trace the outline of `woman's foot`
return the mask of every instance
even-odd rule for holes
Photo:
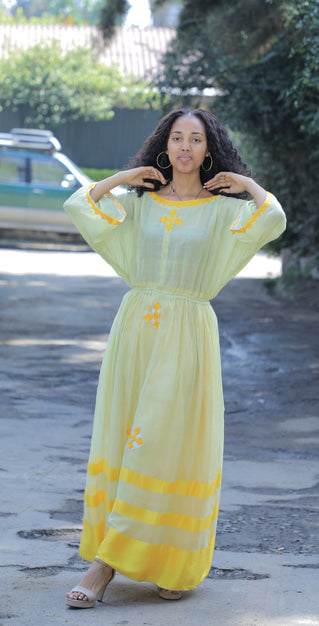
[[[78,586],[66,594],[66,605],[73,606],[80,608],[90,608],[94,606],[98,597],[113,578],[116,572],[108,565],[98,559],[95,559]]]
[[[158,592],[160,597],[167,600],[177,600],[181,599],[183,594],[182,591],[178,590],[171,590],[159,587],[158,588]]]

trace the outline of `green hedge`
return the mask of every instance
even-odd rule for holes
[[[118,170],[104,169],[103,169],[82,168],[81,168],[83,172],[93,180],[98,181],[108,177],[118,172]]]

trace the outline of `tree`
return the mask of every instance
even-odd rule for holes
[[[319,160],[319,0],[267,0],[261,3],[257,0],[184,0],[175,42],[166,57],[166,69],[158,84],[166,95],[169,90],[179,93],[179,103],[188,105],[190,101],[190,89],[196,87],[200,90],[210,87],[216,87],[219,93],[211,106],[228,126],[253,139],[256,155],[255,168],[263,183],[275,191],[288,213],[288,228],[279,245],[294,247],[300,254],[318,249],[319,235],[319,216],[316,183]],[[156,0],[162,4],[166,0]]]
[[[110,40],[113,36],[118,25],[121,25],[130,7],[129,1],[125,0],[104,0],[101,8],[99,22],[99,26],[104,37],[105,41]]]
[[[9,58],[0,60],[0,105],[21,111],[23,118],[21,125],[54,128],[70,119],[98,120],[109,119],[113,114],[113,106],[140,107],[156,104],[157,95],[144,84],[124,79],[116,68],[106,67],[97,61],[92,51],[88,49],[79,48],[64,54],[58,43],[48,45],[38,45],[25,51],[21,50],[11,53]]]
[[[98,24],[102,0],[67,0],[66,2],[62,0],[17,0],[11,4],[10,15],[19,21],[26,20],[54,20],[58,22],[68,21],[68,23],[81,24],[85,23],[94,24]]]

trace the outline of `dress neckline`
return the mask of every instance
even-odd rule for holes
[[[171,200],[160,197],[156,193],[151,191],[149,194],[150,197],[159,204],[170,206],[174,206],[185,207],[195,205],[208,203],[217,198],[217,195],[212,195],[211,197],[207,198],[188,200]]]

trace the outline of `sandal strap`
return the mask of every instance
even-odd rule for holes
[[[71,593],[81,593],[85,595],[88,599],[89,602],[92,602],[96,600],[96,595],[90,590],[80,585],[78,585],[71,590]],[[83,600],[81,601],[85,602],[87,601]]]

